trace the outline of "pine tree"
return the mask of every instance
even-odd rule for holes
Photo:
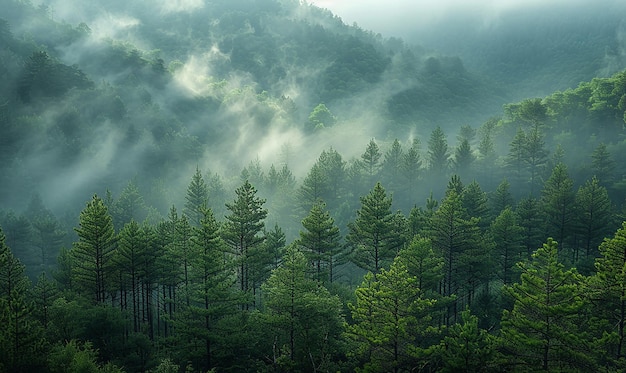
[[[370,371],[379,371],[392,372],[409,371],[418,363],[412,354],[418,346],[418,338],[427,331],[431,318],[430,309],[437,303],[433,299],[420,297],[420,290],[416,285],[417,279],[409,275],[403,261],[394,261],[389,269],[382,269],[376,277],[370,272],[366,274],[362,283],[356,290],[356,302],[349,305],[354,323],[348,326],[348,332],[360,345],[358,353],[366,359],[365,370]]]
[[[415,197],[415,193],[417,190],[417,184],[420,176],[422,165],[422,160],[420,154],[420,144],[419,139],[415,138],[412,143],[412,145],[403,156],[402,163],[402,168],[403,182],[405,198],[409,201],[412,201]]]
[[[389,149],[385,153],[381,168],[382,176],[385,178],[384,181],[392,190],[397,190],[401,183],[400,176],[402,173],[402,163],[404,155],[400,142],[396,138]]]
[[[449,151],[446,137],[442,129],[438,125],[431,133],[428,145],[428,161],[429,165],[428,168],[438,180],[443,178],[448,170],[450,154]]]
[[[320,286],[319,282],[308,277],[308,264],[304,254],[291,244],[287,249],[281,265],[273,271],[271,276],[262,286],[266,299],[265,320],[270,328],[268,332],[273,334],[275,347],[274,356],[275,368],[293,371],[309,371],[330,370],[328,365],[332,360],[334,355],[340,353],[338,341],[342,331],[341,303],[338,297],[331,295],[325,287]],[[289,363],[284,363],[282,357],[288,358]]]
[[[314,204],[319,200],[322,200],[327,194],[328,190],[327,177],[322,167],[317,162],[311,168],[309,172],[302,182],[298,192],[298,200],[303,211],[309,211]]]
[[[529,197],[519,201],[515,210],[518,216],[518,223],[522,228],[522,243],[526,251],[528,259],[533,251],[540,245],[544,233],[543,226],[543,221],[539,207],[539,200]]]
[[[626,223],[625,221],[612,238],[605,239],[599,247],[600,257],[595,260],[596,273],[590,280],[591,299],[593,306],[592,310],[594,316],[600,325],[599,330],[595,330],[598,348],[606,353],[605,359],[609,361],[611,365],[622,368],[626,367]],[[590,322],[590,326],[597,324]]]
[[[531,261],[519,263],[522,281],[504,288],[505,292],[514,302],[513,309],[504,311],[502,321],[501,337],[507,359],[512,366],[525,370],[561,370],[565,369],[591,371],[593,367],[588,354],[586,336],[579,328],[583,323],[579,315],[585,304],[582,291],[582,278],[575,269],[565,270],[563,264],[557,260],[557,243],[549,238],[545,244],[534,253]]]
[[[35,371],[41,369],[38,365],[42,356],[42,344],[40,332],[33,318],[33,305],[29,299],[30,283],[25,274],[25,266],[13,254],[10,249],[5,243],[5,235],[0,227],[0,369],[4,369],[8,372]]]
[[[357,219],[353,222],[349,223],[348,228],[349,232],[346,239],[352,246],[354,250],[352,259],[357,266],[375,274],[379,272],[381,268],[388,264],[395,255],[394,239],[397,232],[394,232],[392,223],[393,215],[391,211],[392,199],[388,197],[385,190],[379,182],[374,187],[367,195],[360,198],[361,202],[361,207],[357,212]]]
[[[560,244],[563,252],[573,235],[573,231],[575,219],[575,210],[574,208],[575,196],[573,189],[573,180],[569,177],[566,166],[561,162],[554,168],[550,177],[545,183],[542,195],[542,205],[546,218],[546,227],[548,235],[556,238]],[[578,253],[576,249],[571,250],[573,264],[578,260]]]
[[[592,169],[599,182],[606,187],[610,186],[614,179],[614,175],[615,163],[610,154],[605,143],[600,143],[594,150],[591,156],[592,160]]]
[[[59,297],[59,291],[55,283],[48,278],[44,271],[38,278],[35,284],[32,292],[34,304],[33,316],[38,320],[44,329],[44,330],[48,328],[50,320],[50,316],[49,311],[53,303]]]
[[[265,200],[256,196],[257,190],[246,180],[241,187],[237,188],[235,192],[237,196],[233,203],[227,203],[226,206],[231,214],[226,216],[226,221],[223,226],[222,235],[232,254],[235,255],[238,269],[238,277],[239,289],[249,297],[253,296],[255,286],[260,285],[253,282],[253,273],[250,273],[250,267],[253,263],[252,251],[263,243],[264,238],[259,233],[264,229],[264,220],[267,215],[267,210],[263,208]],[[248,309],[249,304],[242,304],[243,309]]]
[[[332,283],[335,275],[334,271],[338,254],[340,249],[340,232],[333,219],[325,208],[324,202],[317,202],[312,208],[308,216],[302,221],[303,231],[300,231],[300,237],[297,242],[299,246],[303,248],[305,254],[314,266],[315,278],[322,283]]]
[[[116,230],[120,230],[127,223],[134,219],[136,221],[142,221],[146,218],[147,214],[145,203],[135,183],[131,180],[121,192],[120,196],[110,208],[109,212],[112,216]]]
[[[460,143],[455,150],[453,162],[455,172],[461,175],[470,175],[472,171],[472,167],[474,162],[475,162],[476,158],[472,151],[469,141],[467,139],[463,138]]]
[[[433,246],[442,256],[444,260],[444,276],[441,293],[445,297],[457,295],[461,298],[466,295],[469,304],[477,284],[483,280],[484,271],[489,264],[487,257],[490,253],[486,243],[481,236],[478,226],[478,219],[474,218],[467,219],[467,211],[462,207],[461,198],[453,188],[444,199],[431,220],[431,237]],[[459,298],[447,309],[446,320],[446,326],[456,320]]]
[[[220,227],[209,208],[202,211],[203,216],[198,227],[193,228],[194,233],[191,239],[193,256],[191,260],[190,276],[192,285],[190,291],[191,304],[182,311],[178,331],[188,339],[182,342],[181,348],[189,359],[195,359],[197,367],[204,371],[209,371],[216,365],[214,356],[216,348],[226,348],[219,345],[220,338],[219,323],[224,316],[234,310],[238,301],[233,290],[235,279],[231,271],[232,267],[230,261],[224,259],[226,248],[220,234]]]
[[[113,257],[113,261],[119,272],[122,293],[120,302],[123,310],[128,310],[127,305],[127,294],[130,294],[133,332],[138,333],[141,320],[140,311],[142,307],[141,284],[141,279],[145,276],[142,270],[144,264],[149,253],[143,233],[138,223],[132,220],[125,224],[118,236],[118,247]]]
[[[102,303],[106,302],[110,278],[111,262],[116,240],[112,218],[102,200],[95,194],[80,214],[79,227],[75,228],[79,240],[74,243],[72,250],[74,268],[72,268],[73,282],[97,303]]]
[[[187,216],[193,226],[199,226],[201,220],[203,216],[202,210],[208,207],[209,193],[208,188],[198,167],[196,167],[196,170],[187,188],[187,192],[185,198],[185,208],[184,212]]]
[[[361,166],[365,175],[371,180],[375,179],[378,175],[381,167],[380,160],[382,156],[380,149],[375,140],[371,139],[366,148],[365,152],[361,156]]]
[[[437,354],[442,363],[441,372],[482,372],[495,371],[496,349],[496,342],[494,337],[485,330],[478,327],[478,317],[471,314],[470,310],[467,309],[461,313],[461,323],[457,323],[451,326],[447,332],[447,336],[441,341]]]
[[[611,203],[606,188],[600,185],[598,178],[594,177],[578,189],[575,197],[576,205],[576,230],[582,242],[586,257],[594,256],[592,250],[599,246],[602,240],[610,231],[614,216]]]
[[[517,218],[514,212],[508,206],[500,213],[492,223],[490,227],[490,233],[493,238],[495,244],[494,253],[495,257],[494,262],[496,265],[498,276],[505,285],[511,284],[514,278],[516,264],[526,256],[522,256],[522,236],[523,228],[517,224]]]
[[[509,150],[505,162],[506,166],[512,173],[512,183],[519,184],[526,181],[525,163],[526,155],[526,149],[525,149],[527,141],[525,132],[520,126],[517,130],[516,134],[509,146]]]
[[[528,174],[529,174],[530,191],[530,195],[533,196],[535,192],[535,188],[537,183],[537,179],[542,173],[547,161],[547,157],[548,153],[545,147],[543,136],[539,131],[538,127],[536,126],[526,135],[526,141],[524,145],[524,164]]]
[[[494,218],[499,215],[502,211],[508,207],[514,207],[514,201],[512,196],[510,192],[510,184],[505,177],[500,183],[489,199],[489,204],[491,213]]]
[[[324,175],[324,179],[327,185],[326,189],[321,198],[326,202],[329,209],[337,209],[341,201],[341,197],[343,197],[345,192],[346,164],[341,155],[334,149],[331,147],[327,150],[322,151],[316,163],[320,168]]]
[[[463,189],[462,196],[462,203],[469,217],[479,218],[479,226],[482,228],[486,228],[489,224],[489,211],[487,195],[481,188],[479,184],[474,180]]]

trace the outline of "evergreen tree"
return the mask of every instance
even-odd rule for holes
[[[199,226],[201,220],[203,216],[202,210],[208,207],[209,193],[208,188],[198,167],[196,167],[196,170],[187,188],[187,192],[185,198],[185,208],[184,212],[190,221],[194,226]]]
[[[43,326],[44,330],[48,328],[50,320],[50,316],[49,311],[53,303],[59,297],[59,292],[55,282],[48,279],[47,275],[44,271],[38,278],[32,291],[34,306],[34,310],[33,315],[39,322]]]
[[[527,141],[525,132],[520,126],[517,130],[516,134],[509,146],[509,151],[506,157],[505,162],[507,169],[509,169],[511,173],[511,178],[514,184],[520,184],[526,181],[526,174],[525,170],[526,148]]]
[[[457,323],[451,326],[441,343],[440,343],[437,355],[441,361],[442,365],[440,372],[483,372],[496,371],[495,363],[497,354],[495,338],[485,330],[478,327],[478,317],[471,314],[469,308],[461,313],[461,323]]]
[[[107,298],[106,294],[109,287],[111,264],[111,260],[115,247],[116,240],[112,218],[102,200],[95,194],[92,199],[81,212],[79,226],[75,230],[78,236],[78,241],[73,244],[72,252],[74,268],[72,268],[73,282],[88,296],[96,303],[104,303]]]
[[[533,197],[537,183],[537,179],[542,173],[547,161],[547,152],[543,138],[543,136],[539,131],[538,127],[536,126],[526,135],[526,141],[524,145],[524,163],[529,175],[530,191],[530,195]]]
[[[0,368],[9,372],[23,372],[39,370],[42,356],[42,342],[38,327],[33,318],[33,305],[29,299],[30,283],[25,274],[25,267],[12,253],[10,249],[5,243],[5,235],[0,227]]]
[[[605,239],[599,247],[600,255],[595,262],[596,274],[590,278],[590,288],[591,292],[589,296],[593,306],[592,311],[593,318],[588,325],[600,330],[594,330],[598,350],[605,352],[603,360],[614,367],[623,369],[626,365],[626,223],[625,221],[612,238]]]
[[[420,144],[419,139],[415,138],[412,143],[412,145],[403,156],[402,163],[402,170],[403,180],[404,192],[406,195],[406,200],[411,201],[415,198],[415,193],[417,190],[418,179],[419,181],[422,165],[422,160],[420,154]]]
[[[208,371],[215,367],[215,349],[227,347],[219,345],[220,337],[219,322],[227,314],[234,310],[237,300],[233,291],[235,279],[231,271],[232,267],[230,261],[225,259],[225,252],[226,248],[221,238],[219,225],[215,219],[211,210],[207,208],[202,211],[203,216],[198,227],[193,227],[194,233],[191,239],[192,249],[194,255],[191,259],[190,275],[191,279],[191,304],[183,310],[178,329],[180,334],[186,338],[179,347],[183,350],[188,361],[193,361],[195,366],[203,371]]]
[[[489,202],[490,208],[492,215],[494,218],[500,214],[504,210],[508,207],[514,208],[514,201],[512,196],[510,192],[510,185],[506,178],[501,181],[501,182],[491,196],[490,195]]]
[[[332,283],[335,275],[334,271],[338,254],[340,250],[340,232],[333,219],[325,208],[325,204],[321,202],[314,204],[308,216],[302,221],[303,231],[300,231],[300,237],[297,242],[299,246],[303,248],[305,254],[314,267],[315,278],[322,283]]]
[[[561,162],[553,170],[549,179],[545,182],[542,194],[542,205],[546,218],[546,225],[547,234],[552,237],[556,237],[561,246],[561,251],[565,250],[573,235],[573,231],[575,219],[575,210],[574,208],[575,196],[573,189],[573,180],[569,177],[566,166]],[[578,259],[578,251],[572,248],[572,262],[575,263]]]
[[[490,227],[490,233],[495,244],[494,251],[495,256],[494,261],[496,265],[498,276],[505,285],[511,284],[514,279],[515,269],[515,265],[525,257],[522,254],[522,236],[523,228],[517,224],[517,218],[514,212],[508,206],[500,213],[492,223]]]
[[[281,265],[273,271],[271,276],[263,285],[263,290],[266,297],[266,321],[270,328],[268,332],[273,334],[275,346],[273,364],[277,370],[300,371],[308,371],[331,370],[329,365],[340,351],[338,342],[342,329],[341,303],[338,297],[330,294],[327,289],[307,276],[308,264],[304,254],[291,244],[287,249]]]
[[[467,213],[462,205],[460,197],[453,188],[444,199],[431,220],[431,237],[433,245],[444,258],[444,277],[442,287],[442,295],[447,298],[456,294],[460,297],[467,296],[466,301],[470,305],[476,285],[481,282],[489,264],[488,256],[490,252],[488,245],[479,234],[478,219],[474,218],[467,219]],[[458,308],[458,299],[447,309],[446,320],[446,326],[457,319]]]
[[[249,297],[253,295],[255,288],[258,284],[254,284],[254,275],[250,270],[251,265],[253,265],[255,258],[252,257],[253,251],[263,243],[264,238],[260,234],[264,227],[264,220],[267,215],[267,210],[263,208],[265,200],[256,196],[257,190],[246,180],[241,187],[237,188],[235,192],[237,196],[233,203],[227,203],[226,206],[230,213],[226,218],[222,231],[222,235],[231,252],[236,258],[239,288],[245,295]],[[242,309],[248,309],[249,304],[242,304]]]
[[[410,243],[398,253],[397,260],[401,261],[406,268],[408,274],[416,279],[416,285],[422,295],[426,294],[430,297],[439,290],[439,285],[443,277],[444,261],[442,257],[436,253],[429,238],[414,236]]]
[[[327,176],[320,164],[316,163],[311,168],[309,172],[302,182],[298,192],[298,200],[303,211],[309,211],[314,204],[319,200],[323,200],[324,196],[326,196],[328,191]]]
[[[149,254],[143,234],[139,224],[132,219],[130,222],[125,224],[118,236],[118,247],[113,257],[113,261],[119,272],[121,297],[120,301],[121,309],[131,312],[133,332],[138,333],[141,320],[140,312],[142,309],[141,281],[144,275],[143,268],[146,258]],[[127,297],[129,294],[131,305],[129,310]]]
[[[429,164],[428,169],[439,179],[443,178],[448,170],[450,154],[449,151],[446,137],[442,129],[438,125],[431,133],[428,144],[428,162]]]
[[[599,246],[603,239],[610,230],[614,215],[612,209],[611,203],[606,188],[600,185],[598,178],[594,177],[578,189],[575,197],[576,207],[576,230],[581,240],[586,257],[594,256],[592,250]]]
[[[376,277],[370,272],[366,274],[362,283],[356,290],[356,302],[349,305],[354,323],[348,326],[348,333],[360,343],[358,353],[365,361],[365,371],[379,371],[392,372],[409,371],[418,365],[413,353],[417,347],[418,338],[427,331],[431,319],[430,310],[437,301],[420,297],[420,290],[416,285],[417,279],[409,275],[403,261],[394,261],[389,269],[382,269]]]
[[[599,182],[606,187],[610,186],[614,179],[614,175],[615,163],[610,154],[607,148],[607,145],[601,142],[594,150],[591,156],[592,160],[592,169]]]
[[[479,226],[482,228],[486,228],[489,224],[489,211],[487,195],[481,188],[479,184],[474,180],[463,189],[462,196],[462,203],[469,217],[474,217],[479,219]]]
[[[357,219],[353,222],[349,223],[348,228],[349,232],[346,239],[353,247],[353,255],[352,259],[357,266],[375,274],[379,272],[381,268],[388,264],[395,255],[394,239],[398,232],[394,232],[392,223],[393,217],[391,210],[392,198],[387,196],[386,191],[379,182],[374,187],[367,195],[360,198],[361,202],[361,207],[357,212]]]
[[[383,161],[381,166],[385,184],[389,186],[392,190],[397,190],[401,183],[400,176],[402,173],[402,169],[404,154],[400,142],[396,138],[389,149],[385,152]]]
[[[461,175],[465,175],[466,176],[471,174],[471,168],[476,159],[475,155],[473,153],[468,139],[463,138],[460,143],[455,150],[453,162],[455,172]]]
[[[591,371],[593,367],[588,354],[586,336],[579,327],[583,324],[579,314],[585,305],[582,295],[582,278],[575,269],[565,270],[563,265],[557,260],[557,243],[549,238],[545,244],[534,253],[531,260],[527,262],[520,262],[521,282],[505,287],[505,292],[514,302],[513,309],[504,311],[502,321],[501,337],[507,359],[511,367],[524,370],[568,370]]]
[[[380,149],[374,139],[371,139],[366,148],[365,152],[361,156],[359,163],[363,174],[366,176],[365,185],[366,186],[370,185],[377,181],[380,172],[381,166],[380,160],[382,156]]]
[[[267,254],[269,259],[268,262],[268,271],[271,271],[279,266],[285,251],[286,243],[286,235],[278,224],[275,224],[273,230],[265,230],[264,233],[265,240],[264,243],[264,250]]]
[[[127,223],[134,219],[136,221],[143,221],[147,215],[146,207],[143,199],[136,184],[131,180],[122,191],[119,198],[115,202],[109,209],[109,211],[113,218],[115,229],[120,230]]]
[[[346,164],[341,155],[334,149],[331,147],[327,150],[322,151],[317,161],[317,163],[324,175],[324,180],[327,184],[326,189],[321,197],[327,204],[329,209],[336,209],[341,202],[341,197],[343,197],[345,192]]]
[[[529,196],[519,201],[517,205],[516,211],[518,218],[518,223],[522,228],[522,243],[526,251],[528,259],[532,253],[540,244],[544,233],[543,227],[543,221],[538,200]]]
[[[497,154],[495,149],[494,136],[495,129],[499,121],[499,118],[492,118],[479,127],[479,143],[477,148],[478,152],[476,169],[479,174],[484,176],[480,178],[483,185],[491,188],[496,178],[496,170],[500,167],[496,167]]]

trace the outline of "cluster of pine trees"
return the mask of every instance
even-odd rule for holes
[[[564,371],[624,370],[626,230],[605,185],[613,163],[605,145],[598,146],[590,157],[597,173],[574,190],[574,182],[557,151],[550,161],[544,147],[533,153],[533,133],[541,133],[539,122],[513,136],[503,167],[519,177],[515,188],[505,178],[488,194],[476,180],[464,185],[461,176],[486,156],[474,159],[472,128],[463,127],[453,156],[448,148],[445,134],[438,128],[432,131],[424,157],[428,167],[422,167],[418,140],[405,152],[397,139],[384,154],[373,139],[359,159],[348,163],[332,148],[323,152],[298,187],[287,165],[264,174],[257,161],[244,168],[232,201],[214,209],[219,193],[226,194],[217,176],[205,178],[198,168],[188,184],[182,213],[173,206],[166,218],[155,218],[132,182],[118,198],[93,196],[81,211],[70,248],[60,250],[53,272],[41,262],[43,272],[32,286],[24,267],[0,233],[0,305],[2,309],[0,370],[5,371],[245,371]],[[441,199],[429,194],[423,207],[416,204],[406,213],[393,210],[395,196],[410,199],[427,179],[448,181]],[[29,216],[47,216],[57,240],[64,240],[58,221],[35,200]],[[287,216],[299,222],[296,235],[267,223],[271,216]],[[551,161],[555,162],[544,182],[541,178]],[[357,204],[351,205],[350,194],[360,193]],[[487,148],[488,136],[483,136],[478,147]],[[524,150],[519,164],[516,152],[518,145]],[[35,237],[50,230],[28,230]],[[28,226],[28,217],[12,218]],[[31,242],[50,242],[44,236]]]

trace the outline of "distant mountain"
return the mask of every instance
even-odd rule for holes
[[[0,0],[0,77],[5,84],[0,86],[0,171],[4,176],[0,183],[0,195],[9,206],[23,206],[34,191],[61,207],[67,199],[87,197],[103,185],[119,188],[132,177],[142,181],[160,197],[169,188],[180,188],[196,165],[237,178],[241,166],[259,157],[264,164],[277,162],[282,146],[297,146],[291,162],[305,170],[321,150],[339,143],[347,157],[355,156],[369,139],[415,136],[425,138],[436,125],[454,132],[465,123],[476,127],[501,111],[502,105],[535,88],[553,86],[561,78],[566,86],[605,67],[596,47],[601,29],[606,38],[615,25],[602,19],[587,22],[568,39],[566,29],[556,25],[555,38],[541,43],[542,22],[533,30],[522,33],[532,15],[524,15],[495,36],[488,32],[469,33],[467,48],[460,48],[445,34],[431,40],[436,48],[415,47],[398,39],[384,39],[374,32],[346,25],[330,12],[296,0],[146,1],[52,1],[38,7],[27,1]],[[567,49],[557,63],[535,51],[534,47],[551,52],[558,44]],[[614,56],[615,66],[620,66],[619,45],[613,45],[606,54]],[[578,44],[585,51],[572,60],[570,73],[567,62]],[[314,116],[325,106],[327,123]],[[536,36],[520,43],[521,34]],[[476,47],[486,40],[493,48]]]
[[[469,70],[489,76],[515,100],[527,97],[537,97],[549,94],[553,91],[576,87],[580,82],[590,80],[595,77],[606,77],[626,68],[626,2],[616,0],[596,1],[579,0],[575,1],[553,1],[512,4],[491,4],[497,9],[496,5],[503,5],[499,11],[467,7],[458,12],[451,11],[447,17],[426,29],[419,29],[409,40],[448,55],[459,56]]]

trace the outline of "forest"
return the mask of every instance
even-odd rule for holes
[[[276,0],[91,2],[0,0],[0,327],[0,372],[620,372],[626,370],[626,56],[618,3],[551,24],[556,7],[535,24],[527,39],[520,35],[515,53],[500,39],[492,40],[487,71],[475,68],[477,55],[453,55],[451,43],[441,52],[345,24],[337,15],[304,1]],[[538,36],[543,27],[556,34],[544,44]],[[552,49],[555,43],[562,46],[553,57],[531,51]],[[515,36],[521,21],[504,30]]]

